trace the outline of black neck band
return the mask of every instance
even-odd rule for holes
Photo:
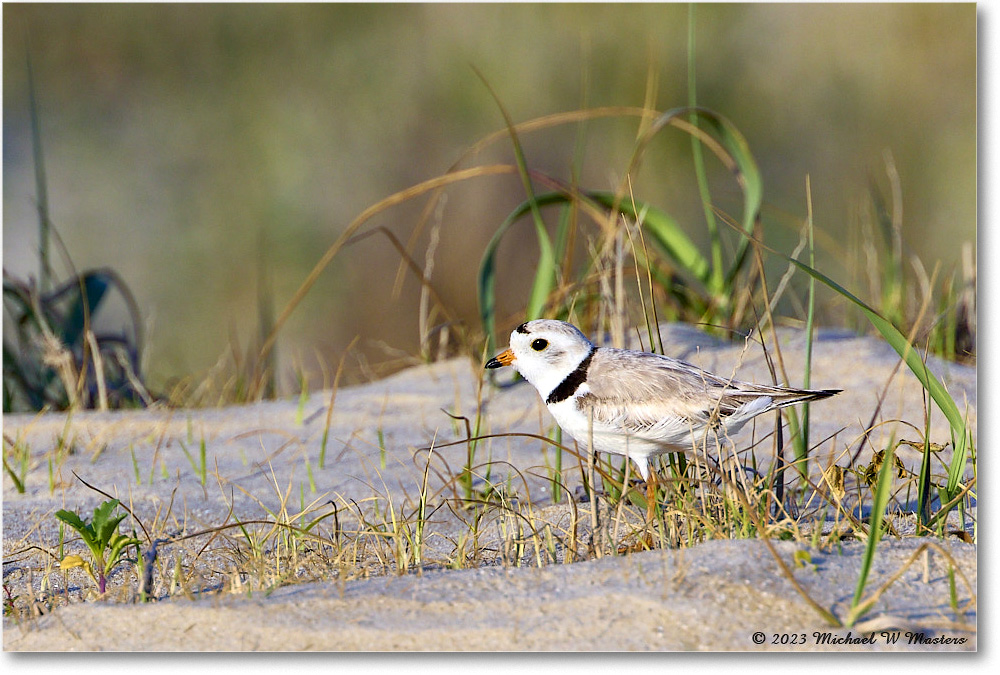
[[[588,354],[572,372],[556,387],[552,390],[546,399],[546,404],[553,404],[558,403],[568,398],[573,395],[581,384],[585,381],[592,358],[597,349],[593,347]]]

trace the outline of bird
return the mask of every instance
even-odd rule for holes
[[[724,439],[736,433],[755,416],[783,407],[833,396],[841,389],[812,390],[748,383],[715,375],[686,362],[656,353],[595,346],[575,325],[549,318],[523,322],[512,331],[508,348],[485,363],[486,370],[511,366],[535,388],[560,427],[580,444],[592,443],[593,450],[624,456],[633,461],[647,487],[647,518],[651,518],[655,481],[650,462],[664,453],[697,452],[709,438]]]

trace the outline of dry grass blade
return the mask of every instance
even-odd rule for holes
[[[660,114],[656,111],[644,108],[617,106],[611,106],[557,113],[515,124],[487,135],[464,152],[460,158],[449,168],[448,173],[457,172],[462,164],[497,142],[510,138],[512,133],[518,136],[567,124],[578,124],[597,119],[620,117],[639,117],[644,123]],[[407,255],[412,255],[415,244],[421,234],[430,215],[436,207],[441,188],[437,188],[437,192],[433,195],[424,209],[416,226],[407,241],[406,249]],[[404,269],[402,262],[397,270],[395,281],[393,287],[393,295],[398,294]]]
[[[433,178],[391,195],[366,209],[350,223],[333,244],[329,247],[285,306],[276,320],[270,335],[261,347],[260,357],[263,361],[273,347],[279,332],[291,314],[315,283],[322,272],[363,224],[382,211],[443,186],[475,178],[516,173],[518,168],[510,165],[488,165],[458,171]]]

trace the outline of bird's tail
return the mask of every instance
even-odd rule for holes
[[[834,389],[812,390],[783,388],[771,395],[776,407],[780,408],[805,402],[824,399],[840,393],[842,389]]]

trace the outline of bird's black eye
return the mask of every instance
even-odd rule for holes
[[[545,349],[548,345],[548,341],[544,339],[539,338],[534,340],[531,344],[532,349],[536,351],[541,351]]]

